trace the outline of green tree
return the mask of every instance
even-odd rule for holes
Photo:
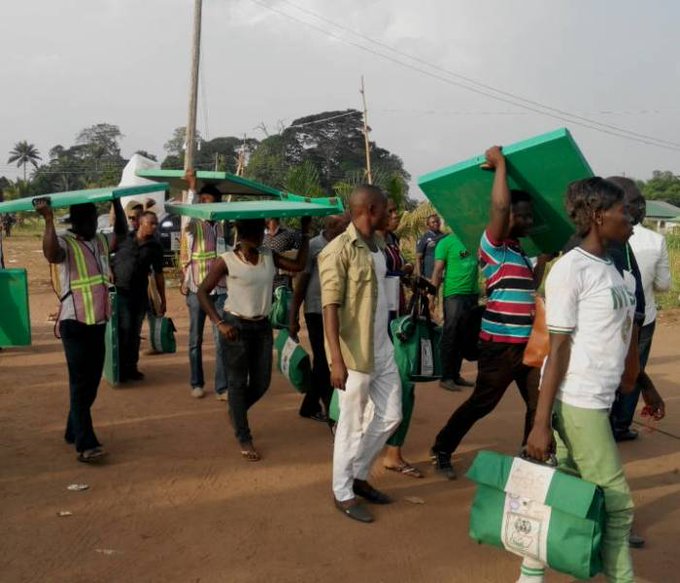
[[[318,171],[312,162],[308,160],[301,165],[292,167],[288,171],[284,183],[285,190],[302,196],[313,197],[318,197],[323,195],[323,190],[320,183]]]
[[[251,156],[245,170],[245,176],[268,185],[278,188],[285,188],[285,183],[288,169],[285,152],[285,139],[280,135],[272,135],[261,141]]]
[[[661,171],[657,170],[653,172],[652,178],[647,181],[640,181],[638,182],[645,197],[652,200],[661,200],[676,205],[680,205],[680,177],[669,171]]]
[[[111,185],[119,182],[126,161],[121,155],[119,142],[124,136],[117,125],[105,123],[100,123],[85,128],[78,133],[75,146],[69,149],[69,153],[80,162],[82,170],[82,188],[91,188]]]
[[[10,154],[8,161],[10,164],[15,162],[20,169],[23,165],[23,179],[25,183],[27,179],[26,174],[27,165],[30,163],[36,168],[38,167],[38,162],[42,159],[36,147],[25,140],[16,143]]]
[[[342,111],[328,111],[303,117],[295,120],[278,135],[269,136],[262,141],[251,157],[246,171],[248,176],[276,187],[284,188],[290,171],[297,174],[300,170],[291,170],[308,163],[316,168],[322,193],[345,193],[356,183],[365,182],[365,150],[363,132],[363,117],[360,111],[350,109]],[[375,176],[383,175],[382,188],[393,188],[398,190],[399,199],[407,200],[409,175],[399,157],[371,142],[370,153]]]

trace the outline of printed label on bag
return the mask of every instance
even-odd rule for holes
[[[434,376],[434,360],[432,347],[432,343],[430,339],[421,338],[420,343],[420,376]]]
[[[551,512],[551,508],[534,500],[511,494],[506,494],[502,525],[501,539],[505,548],[509,551],[519,555],[533,558],[547,565],[547,541]]]
[[[519,495],[544,504],[552,480],[556,470],[550,467],[533,463],[515,456],[504,490],[508,493]]]
[[[290,362],[293,354],[298,345],[295,341],[288,337],[282,349],[281,354],[281,362],[280,366],[282,374],[290,381]]]

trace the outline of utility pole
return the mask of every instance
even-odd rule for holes
[[[202,0],[194,0],[194,14],[192,48],[192,55],[191,76],[189,98],[188,120],[185,139],[185,146],[184,169],[186,170],[194,168],[194,157],[196,142],[196,123],[200,58],[201,27],[202,13]],[[182,199],[186,202],[186,191]]]
[[[365,146],[366,168],[366,176],[368,184],[373,184],[373,181],[371,168],[370,151],[369,131],[368,122],[368,114],[366,96],[365,91],[364,78],[362,74],[361,81],[361,87],[360,92],[362,96],[363,104],[363,129]]]

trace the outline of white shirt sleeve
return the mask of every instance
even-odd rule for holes
[[[581,288],[581,276],[574,268],[573,258],[567,254],[554,265],[550,271],[546,280],[546,322],[549,331],[555,333],[570,333],[576,328],[577,320],[578,300]]]
[[[671,275],[669,263],[669,258],[666,240],[664,237],[661,241],[661,246],[658,260],[655,267],[654,280],[653,284],[655,291],[664,292],[669,290],[671,286]]]

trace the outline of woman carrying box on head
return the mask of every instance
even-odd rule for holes
[[[254,447],[246,413],[264,394],[271,381],[273,336],[269,316],[272,300],[272,285],[278,269],[294,272],[302,271],[306,265],[308,252],[310,219],[306,216],[302,221],[303,242],[296,259],[290,259],[262,246],[264,235],[264,219],[241,220],[236,222],[238,237],[236,246],[215,260],[208,274],[199,286],[197,294],[201,307],[219,331],[225,354],[228,381],[229,411],[243,458],[248,461],[260,461],[260,455]],[[224,307],[224,318],[220,316],[210,298],[210,294],[220,280],[225,277],[229,291]]]

